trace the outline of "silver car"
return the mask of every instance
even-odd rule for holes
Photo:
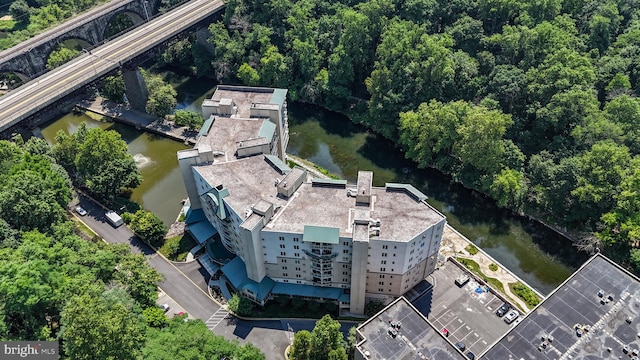
[[[85,216],[87,213],[87,211],[83,208],[80,206],[78,206],[74,209],[76,213],[77,213],[81,216]]]
[[[513,310],[511,310],[503,317],[503,321],[504,319],[505,323],[510,324],[514,321],[519,317],[519,313],[517,311]]]

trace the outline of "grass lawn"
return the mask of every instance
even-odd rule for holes
[[[524,301],[530,309],[531,309],[538,305],[541,300],[541,298],[525,285],[519,282],[514,283],[510,283],[509,286],[512,292]]]
[[[189,234],[185,233],[185,234],[165,239],[165,242],[159,250],[164,256],[173,261],[184,261],[189,251],[198,244],[196,242]]]

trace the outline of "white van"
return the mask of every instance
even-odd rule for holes
[[[123,224],[123,219],[116,213],[112,210],[108,210],[105,215],[108,222],[113,226],[117,228]]]

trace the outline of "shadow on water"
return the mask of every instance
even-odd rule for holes
[[[347,117],[341,114],[328,112],[327,110],[318,111],[320,108],[314,105],[294,102],[288,102],[288,108],[290,113],[301,114],[308,114],[303,118],[289,117],[291,127],[303,122],[316,121],[322,124],[323,129],[327,135],[336,135],[342,137],[350,137],[357,133],[366,132],[366,128],[360,125],[354,123]]]

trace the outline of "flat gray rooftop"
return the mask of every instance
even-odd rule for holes
[[[229,190],[229,196],[223,198],[234,210],[239,216],[244,217],[244,213],[260,200],[264,200],[277,205],[284,205],[287,201],[278,197],[275,182],[276,178],[282,179],[283,176],[271,165],[267,161],[263,155],[257,155],[237,160],[192,167],[205,179],[212,185],[221,184]]]
[[[373,206],[369,207],[365,205],[357,204],[354,197],[347,196],[347,189],[339,186],[314,186],[308,182],[301,186],[288,204],[280,210],[281,212],[266,229],[285,232],[303,232],[305,225],[336,227],[340,228],[340,236],[351,237],[355,209],[370,210],[370,218],[381,220],[380,235],[370,237],[380,239],[404,241],[408,241],[429,227],[442,220],[443,216],[425,203],[416,200],[407,193],[398,191],[388,191],[384,188],[372,188]]]
[[[395,359],[405,360],[422,359],[457,360],[465,359],[425,318],[402,297],[401,297],[381,312],[367,321],[358,328],[359,335],[358,340],[362,339],[357,345],[358,350],[364,355],[367,351],[370,356],[365,357],[372,360]],[[389,334],[392,321],[400,321],[401,325],[395,337]]]
[[[251,105],[254,103],[269,103],[272,97],[274,89],[262,88],[253,89],[246,87],[235,87],[219,86],[212,96],[211,100],[218,101],[222,99],[232,99],[237,107],[238,112],[236,116],[242,118],[249,118],[250,116]]]
[[[201,136],[198,140],[196,147],[204,145],[209,145],[213,151],[220,151],[225,153],[227,157],[218,157],[217,160],[236,160],[237,141],[252,139],[258,138],[260,129],[264,120],[262,119],[245,119],[229,118],[216,116],[214,121],[207,135]]]
[[[602,255],[598,254],[587,262],[551,294],[532,312],[485,353],[483,359],[501,360],[506,359],[631,359],[633,350],[640,349],[640,283],[638,278],[630,274]],[[576,329],[577,324],[584,326],[590,326],[590,330],[578,336]]]

